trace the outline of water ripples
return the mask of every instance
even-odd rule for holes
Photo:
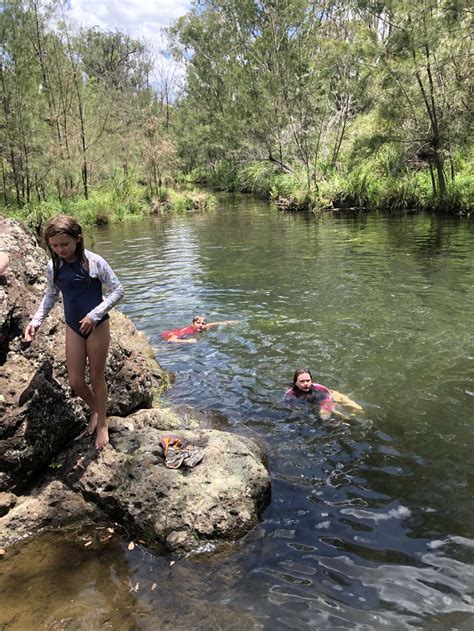
[[[230,598],[241,614],[250,615],[250,629],[346,629],[466,629],[474,613],[470,495],[467,480],[472,449],[473,383],[467,360],[473,358],[471,317],[474,307],[473,238],[467,226],[434,218],[377,216],[308,218],[278,214],[262,205],[234,200],[214,214],[151,220],[144,235],[135,226],[124,251],[111,234],[96,234],[97,249],[110,261],[126,285],[127,297],[123,308],[151,338],[162,366],[176,373],[176,382],[165,399],[224,413],[234,430],[256,438],[266,445],[273,484],[272,497],[262,522],[231,557],[230,565],[238,575],[225,590],[220,581],[229,569],[228,560],[210,560],[208,575],[190,562],[188,580],[208,603]],[[310,366],[315,379],[351,396],[364,406],[364,412],[346,420],[321,423],[315,410],[290,408],[281,400],[295,367]],[[198,312],[213,320],[238,319],[240,324],[206,332],[194,345],[172,345],[161,340],[160,331],[184,325]],[[199,581],[205,581],[215,596],[200,593]],[[184,588],[183,602],[195,602]]]

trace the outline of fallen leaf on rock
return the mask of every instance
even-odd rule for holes
[[[128,550],[133,550],[135,546],[134,542],[133,541],[129,543],[128,546]]]
[[[151,591],[154,591],[156,589],[157,585],[156,583],[153,583],[151,587]]]
[[[90,546],[92,543],[92,541],[87,541],[84,545],[84,547]]]
[[[175,561],[171,561],[169,565],[170,565],[170,567],[174,565],[175,563]]]

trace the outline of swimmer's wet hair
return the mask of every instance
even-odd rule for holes
[[[44,239],[52,258],[53,264],[53,274],[54,282],[56,282],[60,266],[60,258],[52,249],[49,244],[49,239],[57,235],[62,234],[66,235],[74,239],[79,239],[76,245],[76,255],[86,273],[89,275],[89,265],[86,255],[85,257],[83,234],[82,228],[75,218],[64,214],[60,214],[48,220],[45,226],[44,233]]]

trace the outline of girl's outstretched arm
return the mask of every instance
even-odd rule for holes
[[[362,407],[346,395],[332,389],[330,391],[333,398],[336,403],[340,405],[344,406],[358,412],[363,411]]]
[[[9,257],[7,253],[5,252],[0,252],[0,274],[3,274],[7,268],[9,264]]]
[[[225,321],[220,321],[208,323],[202,328],[206,329],[217,326],[221,325],[230,324],[236,324],[240,321],[236,320],[229,320]]]

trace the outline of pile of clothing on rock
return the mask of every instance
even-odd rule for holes
[[[203,460],[203,451],[197,447],[187,443],[180,437],[173,435],[166,435],[160,438],[160,445],[163,452],[163,456],[165,460],[165,466],[169,468],[176,469],[182,466],[193,468]]]

